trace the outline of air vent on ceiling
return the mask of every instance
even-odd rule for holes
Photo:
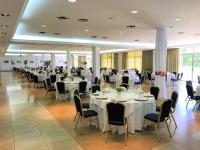
[[[68,20],[70,18],[63,16],[58,16],[57,18],[60,20]]]
[[[91,38],[97,38],[97,36],[91,36]]]
[[[46,34],[46,32],[42,31],[38,33],[42,34]]]
[[[78,19],[79,22],[88,22],[88,19],[80,18],[82,19]]]
[[[60,33],[52,33],[55,35],[60,35]]]
[[[136,26],[134,25],[127,25],[127,28],[130,29],[136,28]]]

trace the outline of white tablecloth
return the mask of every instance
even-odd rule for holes
[[[106,100],[96,99],[96,97],[92,95],[91,98],[90,104],[92,109],[96,110],[98,112],[99,126],[102,131],[106,131],[107,123],[107,117],[106,104],[112,101],[113,101],[113,99],[117,100],[121,99],[120,100],[124,99],[128,101],[126,102],[121,103],[125,105],[125,116],[127,117],[128,123],[128,131],[133,134],[135,133],[135,130],[141,130],[142,128],[144,116],[145,115],[149,113],[154,113],[156,108],[156,106],[155,101],[153,97],[147,99],[149,100],[145,101],[136,101],[135,98],[138,98],[142,96],[144,99],[143,95],[134,93],[134,91],[131,91],[123,92],[119,95],[118,93],[114,91],[110,91],[109,93],[104,93],[104,96],[106,96],[109,98]],[[119,134],[120,134],[124,133],[124,128],[122,127],[118,128],[117,129]]]

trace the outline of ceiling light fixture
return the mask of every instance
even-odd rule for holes
[[[169,26],[170,29],[173,29],[175,27],[173,26]]]
[[[1,13],[1,16],[7,17],[10,16],[8,13]]]
[[[137,10],[133,10],[132,9],[131,14],[137,14],[139,12]]]
[[[3,31],[0,33],[5,35],[6,33],[7,32]]]
[[[1,25],[1,27],[5,28],[9,27],[6,25]]]
[[[115,19],[112,17],[107,18],[110,20],[111,20]]]
[[[48,25],[43,25],[45,24],[41,25],[42,28],[46,28],[47,26]]]
[[[104,36],[100,38],[106,39],[109,38]]]
[[[195,33],[197,34],[193,34],[196,36],[200,36],[200,33]]]
[[[77,2],[75,1],[77,0],[68,0],[68,2],[73,3]]]
[[[85,29],[86,32],[90,31],[88,30],[90,29]]]
[[[179,18],[176,18],[175,21],[181,21],[183,19]]]

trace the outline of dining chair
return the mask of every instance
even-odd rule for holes
[[[50,76],[50,80],[53,85],[56,81],[56,75],[55,74],[51,74]]]
[[[176,106],[178,99],[178,93],[175,91],[173,91],[171,96],[172,104],[170,114],[174,122],[176,128],[177,128],[177,124],[173,115],[173,113],[175,113]],[[162,107],[158,106],[156,108],[157,113],[158,112],[160,112],[160,108]]]
[[[159,87],[152,86],[150,89],[150,94],[152,94],[154,96],[155,100],[158,100],[159,91]]]
[[[129,86],[129,76],[122,76],[122,82],[120,86],[122,86],[126,88],[127,90]]]
[[[90,123],[90,125],[93,120],[90,119],[93,117],[97,118],[95,119],[96,121],[96,126],[98,129],[98,117],[97,119],[98,113],[95,111],[90,109],[86,110],[83,110],[80,97],[76,95],[75,94],[74,99],[76,110],[77,115],[78,119],[76,120],[75,127],[75,132],[77,129],[77,127],[80,119],[89,119]]]
[[[190,101],[194,101],[192,100],[196,101],[195,106],[194,104],[193,110],[194,110],[196,105],[200,103],[200,96],[195,96],[194,93],[193,87],[190,85],[186,85],[187,94],[188,94],[187,98],[189,99],[186,105],[186,109]]]
[[[34,85],[34,89],[36,87],[40,87],[41,85],[42,83],[43,85],[43,81],[39,81],[38,76],[37,75],[33,75]]]
[[[160,108],[160,110],[159,114],[155,113],[151,113],[144,116],[143,131],[146,123],[147,122],[148,122],[153,125],[156,131],[156,135],[159,142],[160,142],[160,139],[158,131],[159,127],[159,124],[162,122],[164,122],[166,125],[171,139],[172,136],[170,131],[169,126],[167,122],[169,118],[169,115],[171,110],[172,104],[172,100],[167,100],[163,102]]]
[[[44,95],[48,95],[49,92],[53,92],[57,90],[52,86],[48,86],[47,82],[44,80],[43,81],[44,87],[46,91],[46,94]]]
[[[97,91],[101,91],[101,87],[100,86],[96,84],[97,85],[93,85],[91,88],[92,93],[96,93]]]
[[[59,82],[56,82],[57,90],[58,95],[62,96],[62,99],[64,95],[65,97],[65,94],[69,94],[69,91],[65,89],[65,83],[61,81],[57,81]]]
[[[83,81],[79,82],[79,96],[85,95],[87,97],[88,92],[87,91],[87,81]]]
[[[106,144],[108,140],[108,129],[109,129],[111,125],[120,126],[124,126],[126,128],[125,133],[125,145],[127,145],[128,133],[128,125],[127,120],[125,116],[125,106],[123,105],[124,104],[111,102],[106,105],[107,111],[107,117],[108,123],[106,131]]]
[[[81,102],[82,108],[85,109],[89,109],[90,107],[90,103],[88,102]],[[74,94],[73,97],[78,96],[79,96],[79,92],[78,89],[75,89],[73,93]],[[74,121],[76,121],[77,116],[77,112],[74,118]],[[81,101],[82,101],[82,100],[81,99]]]
[[[99,78],[97,77],[95,77],[94,82],[94,84],[98,84],[98,82]]]

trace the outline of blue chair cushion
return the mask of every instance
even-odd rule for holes
[[[93,110],[85,110],[87,111],[83,111],[84,117],[86,118],[94,116],[97,116],[97,112]]]
[[[90,108],[90,104],[88,103],[82,103],[82,108],[90,109],[88,108]]]
[[[146,119],[154,122],[158,122],[159,116],[158,114],[152,113],[150,114],[148,114],[143,117]]]

